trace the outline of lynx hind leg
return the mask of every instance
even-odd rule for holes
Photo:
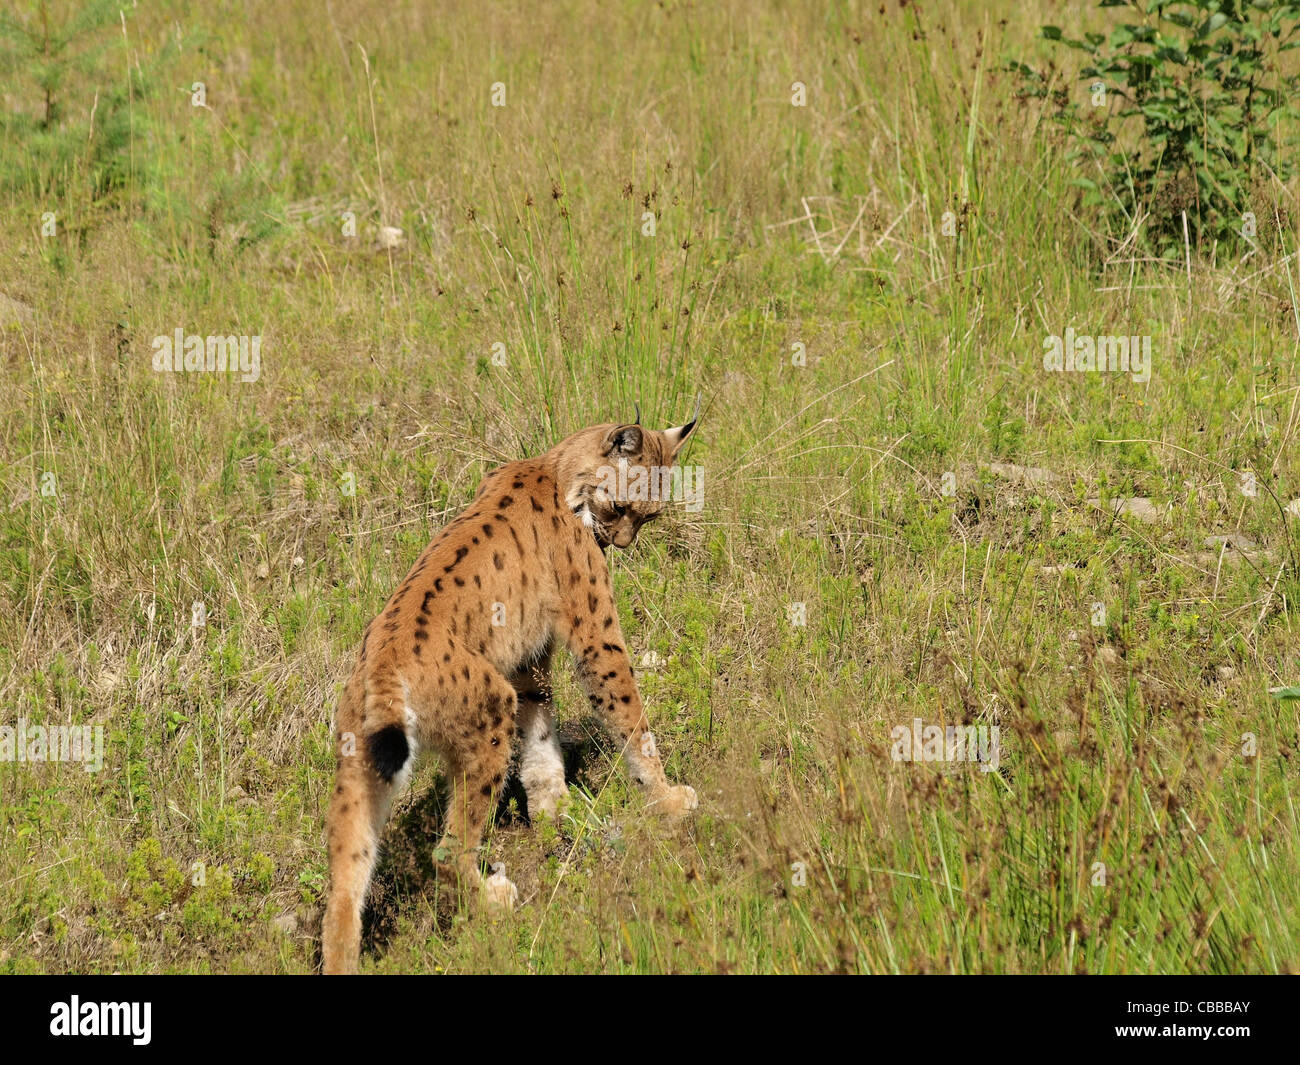
[[[549,668],[548,663],[523,671],[510,678],[518,696],[518,719],[521,738],[518,775],[527,795],[528,817],[533,821],[544,815],[554,819],[569,799],[565,781],[563,757],[555,725],[551,699]]]
[[[455,677],[455,684],[444,697],[444,704],[454,717],[442,723],[440,746],[450,787],[445,833],[438,848],[448,853],[463,884],[480,887],[482,900],[493,908],[512,909],[518,897],[517,889],[500,870],[485,878],[480,874],[478,852],[489,813],[502,788],[509,763],[512,741],[515,732],[518,702],[514,687],[486,660],[475,657],[452,664],[450,675]]]
[[[378,851],[378,844],[393,798],[403,780],[385,781],[370,767],[360,735],[361,695],[356,684],[350,684],[341,702],[338,719],[339,763],[327,821],[330,886],[322,928],[322,969],[325,974],[355,973],[359,964],[362,914]]]

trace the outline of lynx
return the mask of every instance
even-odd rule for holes
[[[530,818],[555,813],[567,796],[561,752],[550,703],[549,668],[554,648],[567,648],[592,707],[620,744],[627,769],[656,810],[679,817],[698,805],[692,787],[669,784],[651,734],[619,623],[604,549],[629,547],[642,525],[663,511],[663,498],[624,499],[609,490],[611,468],[669,469],[698,421],[697,415],[685,425],[658,431],[631,424],[604,424],[582,430],[539,457],[510,463],[488,474],[471,505],[431,542],[363,636],[358,660],[340,698],[335,729],[340,759],[327,824],[331,884],[323,924],[322,960],[325,973],[354,972],[359,960],[362,910],[391,802],[410,777],[418,750],[432,749],[440,755],[450,791],[442,849],[449,855],[461,884],[472,885],[487,906],[513,908],[518,890],[503,874],[480,875],[477,854],[485,824],[517,747],[518,769]]]

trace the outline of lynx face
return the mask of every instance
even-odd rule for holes
[[[623,641],[604,548],[630,546],[641,526],[662,511],[674,459],[697,422],[657,432],[634,424],[601,424],[573,435],[542,456],[508,464],[488,474],[472,504],[434,538],[364,634],[356,666],[344,690],[334,724],[339,760],[328,825],[331,886],[322,931],[325,972],[354,971],[359,958],[361,913],[390,804],[411,775],[416,755],[422,748],[437,751],[450,786],[445,834],[437,849],[453,857],[458,878],[476,884],[487,904],[513,906],[518,892],[502,871],[482,878],[477,855],[484,825],[513,761],[526,795],[529,817],[555,814],[568,797],[563,760],[550,706],[549,659],[557,646],[568,650],[592,708],[622,745],[623,763],[657,811],[682,815],[698,804],[693,788],[668,783]]]
[[[602,550],[612,545],[621,549],[630,546],[643,525],[661,515],[671,493],[673,462],[685,439],[695,425],[694,420],[684,426],[663,431],[643,429],[640,425],[601,425],[585,431],[564,444],[571,482],[565,496],[567,504],[593,532]]]

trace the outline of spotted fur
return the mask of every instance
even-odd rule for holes
[[[549,670],[553,648],[567,648],[591,705],[622,745],[628,771],[656,808],[681,815],[697,804],[693,788],[669,784],[654,745],[620,626],[603,549],[628,546],[664,502],[613,497],[599,473],[616,462],[670,467],[693,427],[696,421],[660,432],[626,424],[601,425],[581,431],[538,458],[516,461],[489,473],[473,503],[433,540],[364,634],[357,663],[344,689],[335,721],[338,767],[327,827],[331,883],[323,925],[323,971],[354,972],[359,960],[361,915],[389,806],[409,778],[417,753],[426,747],[440,754],[451,794],[442,842],[463,882],[478,885],[489,904],[513,907],[518,892],[501,873],[482,878],[477,855],[487,817],[505,779],[514,747],[519,749],[518,771],[531,815],[554,814],[567,794],[550,701]]]

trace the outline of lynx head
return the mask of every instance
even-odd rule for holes
[[[673,475],[673,462],[698,422],[699,406],[697,399],[695,416],[687,424],[658,431],[641,427],[639,408],[634,424],[604,424],[586,429],[562,442],[555,450],[559,475],[567,503],[593,533],[602,549],[611,545],[624,549],[632,543],[642,525],[660,515],[673,493],[675,483],[680,493],[681,480]]]

